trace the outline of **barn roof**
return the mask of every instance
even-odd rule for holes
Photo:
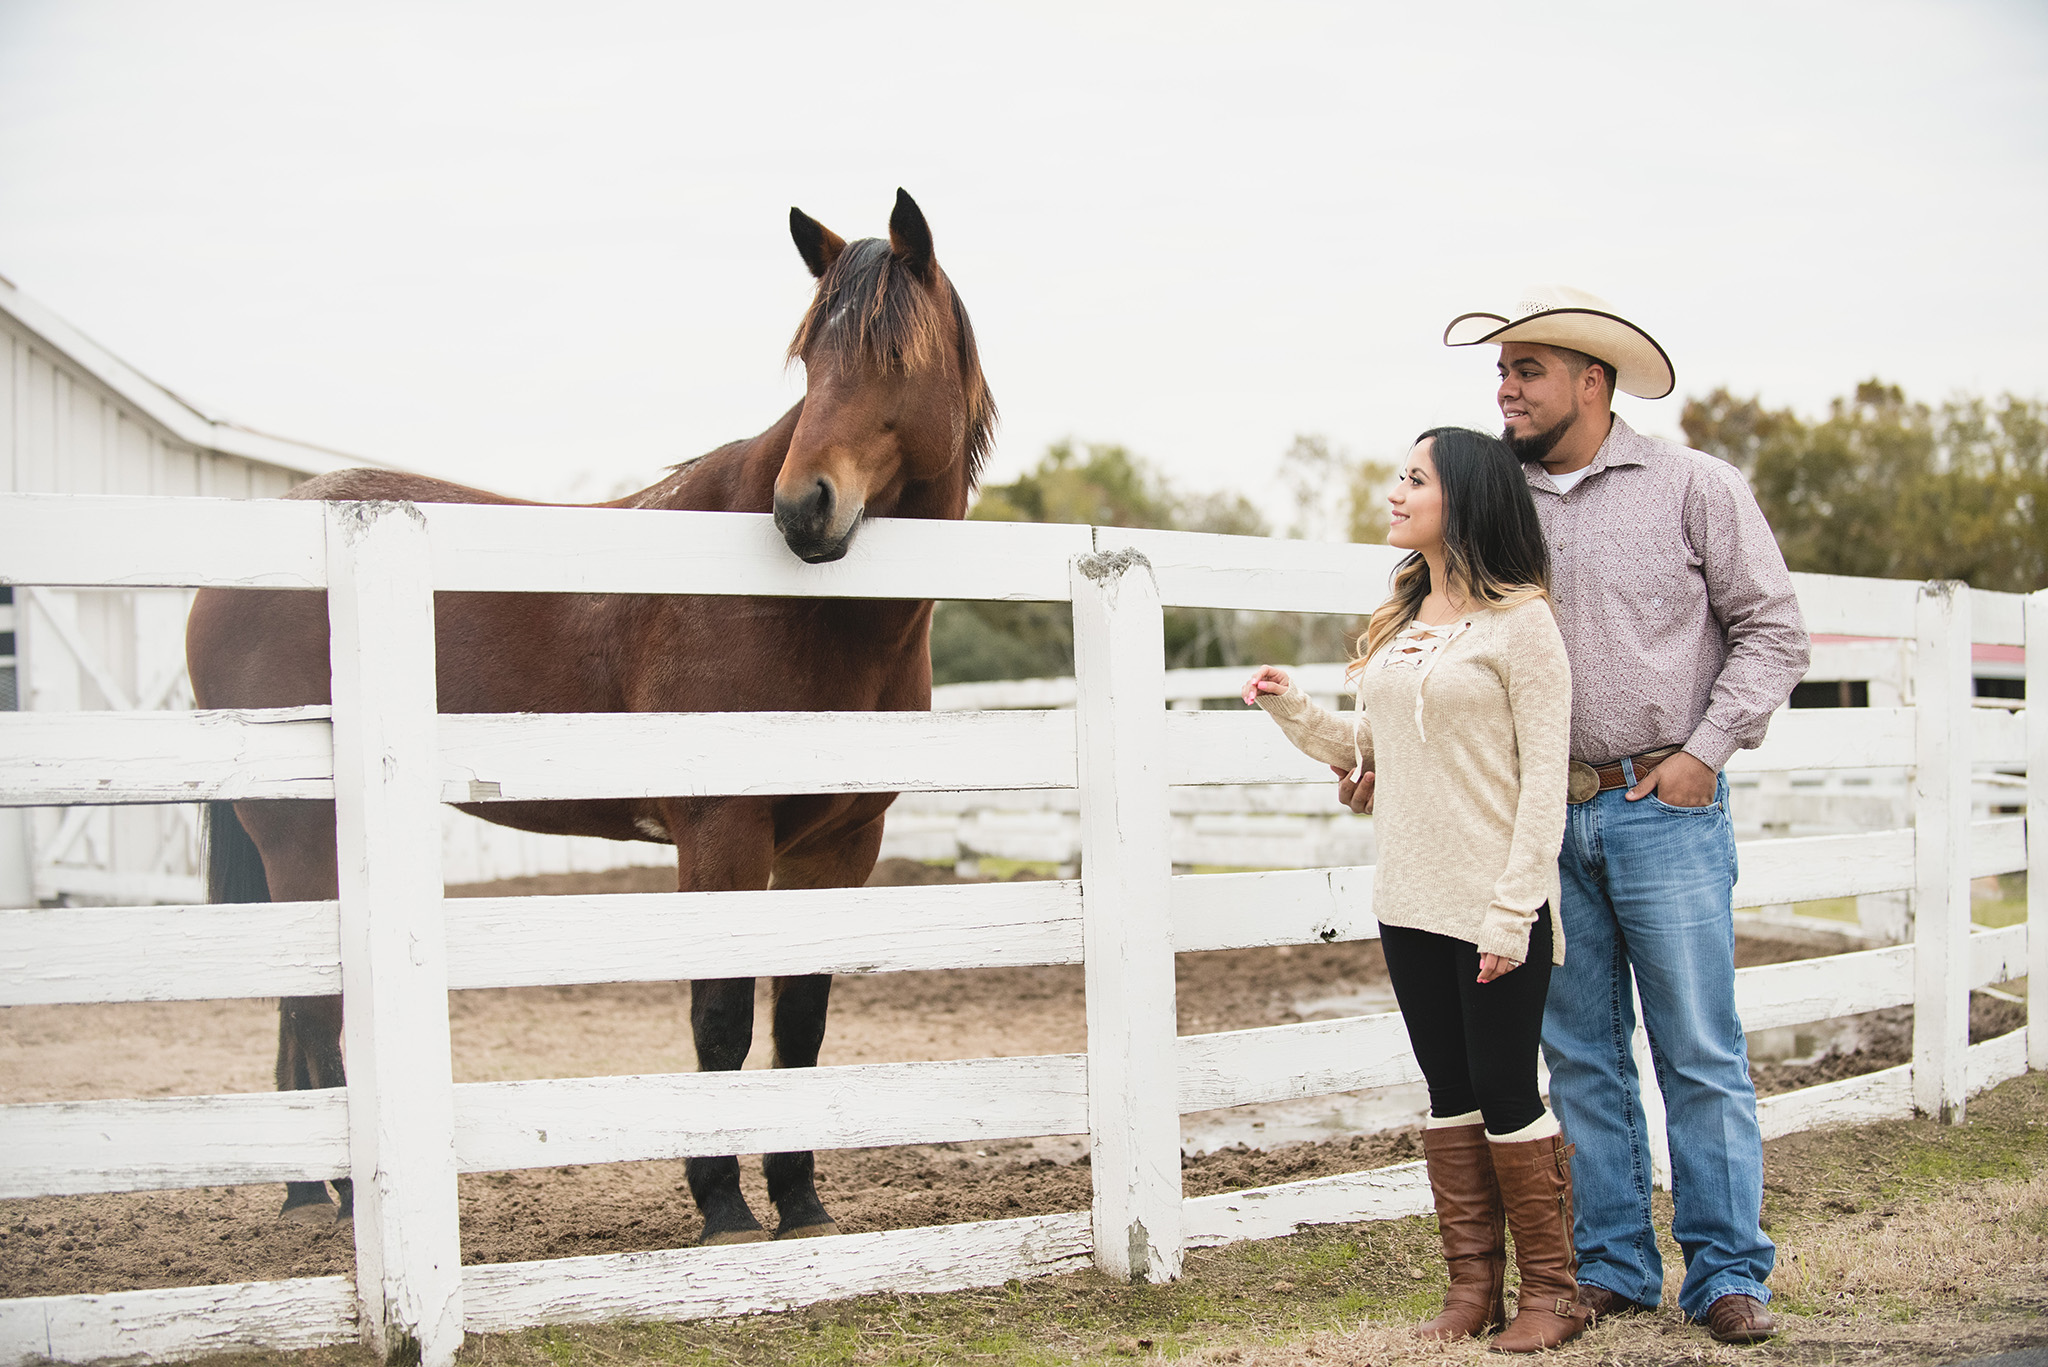
[[[0,312],[34,335],[41,344],[68,359],[178,441],[203,451],[251,460],[305,476],[384,463],[249,428],[203,408],[135,369],[0,275]]]

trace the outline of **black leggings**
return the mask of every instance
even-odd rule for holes
[[[1477,983],[1480,952],[1474,944],[1428,931],[1385,925],[1380,934],[1391,983],[1414,1051],[1427,1082],[1432,1116],[1449,1117],[1480,1110],[1488,1132],[1501,1136],[1522,1129],[1545,1113],[1537,1084],[1536,1060],[1552,958],[1552,913],[1546,905],[1531,928],[1527,962],[1488,984]]]

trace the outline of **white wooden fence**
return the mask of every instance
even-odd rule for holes
[[[0,715],[0,802],[16,805],[332,797],[338,805],[342,882],[336,903],[0,912],[0,1005],[343,993],[350,1077],[343,1091],[0,1106],[0,1198],[356,1175],[356,1276],[0,1301],[0,1362],[171,1359],[241,1347],[292,1348],[357,1339],[443,1367],[464,1333],[579,1320],[727,1315],[882,1290],[937,1291],[1095,1265],[1118,1277],[1172,1278],[1188,1248],[1427,1209],[1419,1164],[1189,1200],[1179,1190],[1178,1117],[1187,1112],[1390,1085],[1419,1076],[1394,1014],[1176,1038],[1173,953],[1375,936],[1369,867],[1171,877],[1167,841],[1169,786],[1295,782],[1322,776],[1260,715],[1164,709],[1161,605],[1352,613],[1375,597],[1391,563],[1387,549],[1067,526],[874,522],[840,565],[799,565],[761,516],[546,508],[0,496],[0,583],[328,589],[336,676],[332,711]],[[1971,934],[1968,879],[2029,866],[2023,820],[1969,822],[1971,759],[2030,764],[2032,830],[2048,812],[2048,724],[1968,706],[1969,641],[2048,643],[2048,601],[1913,584],[1804,577],[1799,590],[1814,630],[1917,640],[1917,707],[1788,713],[1746,764],[1771,768],[1914,765],[1917,830],[1769,842],[1745,849],[1739,899],[1752,904],[1911,888],[1921,909],[1914,944],[1741,972],[1742,1014],[1759,1030],[1909,1003],[1916,1008],[1912,1064],[1764,1101],[1767,1134],[1921,1110],[1959,1121],[1972,1091],[2048,1060],[2040,992],[2025,1033],[1968,1046],[1968,990],[2048,968],[2048,881],[2031,879],[2031,926]],[[1076,622],[1078,707],[1071,711],[854,716],[767,714],[436,716],[430,595],[437,589],[1071,600]],[[1081,879],[1011,885],[443,901],[436,807],[442,801],[824,791],[1078,788],[1085,827]],[[445,992],[453,988],[1079,962],[1086,966],[1087,1054],[756,1072],[451,1084]],[[771,1244],[460,1266],[456,1173],[629,1160],[1080,1133],[1093,1140],[1093,1211]],[[2048,644],[2028,653],[2032,697],[2048,696]]]

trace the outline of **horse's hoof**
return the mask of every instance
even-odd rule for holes
[[[829,1219],[821,1223],[817,1223],[779,1230],[775,1236],[778,1241],[783,1240],[822,1237],[836,1235],[840,1232],[836,1222]]]
[[[315,1203],[305,1203],[284,1208],[279,1217],[286,1222],[315,1227],[331,1227],[337,1222],[334,1204],[323,1201]]]
[[[768,1241],[770,1237],[766,1231],[758,1228],[750,1230],[728,1230],[702,1236],[697,1242],[699,1246],[709,1246],[743,1244]]]

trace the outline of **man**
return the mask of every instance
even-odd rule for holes
[[[1707,454],[1639,435],[1610,410],[1614,390],[1653,400],[1675,389],[1672,365],[1655,340],[1589,294],[1548,285],[1529,290],[1510,312],[1462,315],[1446,329],[1446,345],[1498,344],[1503,437],[1522,459],[1552,555],[1553,600],[1573,672],[1571,805],[1560,859],[1566,960],[1552,978],[1543,1032],[1553,1106],[1572,1142],[1580,1307],[1595,1318],[1650,1309],[1659,1302],[1664,1274],[1652,1224],[1650,1150],[1631,1047],[1636,984],[1666,1105],[1675,1213],[1672,1231],[1687,1260],[1679,1307],[1723,1342],[1756,1342],[1776,1332],[1767,1305],[1775,1248],[1760,1228],[1763,1152],[1734,990],[1732,896],[1736,860],[1722,768],[1737,749],[1754,747],[1807,668],[1809,643],[1781,553],[1740,472]]]

